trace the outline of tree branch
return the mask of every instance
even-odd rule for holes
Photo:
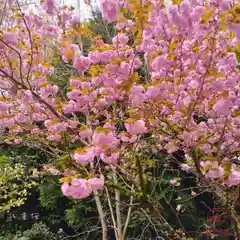
[[[115,190],[115,202],[116,208],[117,224],[118,240],[122,240],[123,239],[122,232],[121,214],[120,205],[120,193],[118,189],[116,187]],[[118,182],[117,178],[116,169],[114,169],[113,172],[114,183],[116,186]]]
[[[107,198],[110,211],[113,224],[114,228],[114,231],[116,239],[117,239],[118,234],[117,231],[117,227],[115,217],[113,212],[113,208],[112,207],[109,193],[107,187],[105,187]]]
[[[127,230],[128,226],[131,216],[132,210],[132,206],[134,197],[132,196],[130,196],[130,208],[129,206],[127,216],[123,231],[123,238],[124,240]],[[134,185],[132,185],[132,190],[134,189]]]
[[[102,205],[100,199],[100,198],[97,191],[93,191],[94,197],[97,207],[97,208],[99,215],[101,223],[102,231],[102,240],[107,240],[107,226],[105,220],[105,216]]]

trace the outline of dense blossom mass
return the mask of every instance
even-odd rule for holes
[[[12,26],[1,33],[0,41],[0,52],[1,56],[0,69],[2,95],[0,103],[0,125],[8,130],[9,140],[16,144],[24,140],[25,135],[30,136],[43,144],[47,141],[58,146],[74,142],[77,147],[68,154],[73,166],[88,169],[81,174],[76,171],[71,174],[64,175],[62,190],[65,195],[83,199],[104,186],[104,179],[100,169],[101,162],[114,169],[125,161],[127,152],[147,145],[150,137],[152,142],[149,148],[166,151],[170,154],[182,149],[186,155],[182,169],[193,172],[208,181],[215,181],[222,185],[232,186],[240,183],[239,155],[240,133],[240,81],[236,55],[240,49],[240,5],[228,0],[210,0],[204,4],[197,0],[177,1],[165,8],[162,2],[153,0],[130,0],[123,2],[112,0],[101,0],[101,8],[103,16],[108,22],[116,22],[116,35],[112,40],[112,44],[107,44],[100,40],[94,42],[87,56],[83,55],[78,44],[78,37],[83,29],[79,19],[66,7],[57,8],[52,0],[45,0],[43,7],[49,15],[44,16],[17,14],[12,10]],[[76,70],[69,79],[66,97],[50,80],[55,70],[53,62],[57,55],[62,61]],[[58,25],[54,19],[58,15]]]

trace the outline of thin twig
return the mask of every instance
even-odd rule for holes
[[[105,187],[107,198],[110,211],[113,224],[114,228],[114,231],[116,239],[117,239],[117,235],[118,237],[117,232],[117,227],[115,217],[114,215],[112,206],[109,193],[107,187]]]
[[[123,239],[124,239],[126,234],[129,222],[131,217],[132,207],[134,197],[132,196],[130,196],[130,208],[129,206],[127,216],[123,231]],[[134,185],[132,185],[132,190],[134,189]]]
[[[116,209],[117,223],[118,239],[118,240],[122,240],[123,239],[122,236],[122,226],[121,219],[120,202],[120,193],[118,189],[116,187],[115,190],[115,198],[116,202],[115,200]],[[116,170],[115,168],[113,172],[114,183],[116,186],[118,182],[117,177]]]
[[[32,37],[31,32],[25,18],[24,14],[21,10],[21,7],[18,1],[19,0],[15,1],[17,2],[19,8],[19,12],[21,13],[23,21],[29,36],[30,47],[31,49],[30,57],[30,61],[29,68],[27,73],[27,77],[26,79],[28,83],[29,81],[29,79],[32,66],[33,62],[33,41]]]
[[[96,191],[93,191],[94,199],[96,203],[97,209],[99,214],[102,230],[102,240],[107,240],[107,227],[105,219],[105,215],[101,202],[98,192],[98,191],[94,190]],[[94,169],[94,163],[92,163],[94,162],[90,163],[91,168]]]

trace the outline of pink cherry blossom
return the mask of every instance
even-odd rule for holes
[[[132,105],[135,106],[136,106],[143,102],[145,97],[144,90],[143,86],[138,86],[134,85],[131,90],[130,95],[129,97],[132,102]]]
[[[49,135],[47,138],[47,140],[51,141],[58,142],[61,140],[61,136],[59,134],[55,134],[53,135]]]
[[[81,136],[83,138],[87,138],[91,136],[92,134],[92,130],[85,126],[80,128],[79,136]]]
[[[45,9],[48,14],[53,15],[55,13],[56,9],[55,3],[54,0],[45,0],[43,4],[43,8]]]
[[[182,205],[178,204],[176,208],[177,211],[180,211],[182,209]]]
[[[170,184],[175,185],[176,185],[178,181],[177,180],[175,177],[174,179],[172,179],[170,180]]]
[[[61,189],[64,195],[70,197],[77,199],[85,198],[91,195],[93,191],[99,190],[103,188],[104,184],[104,176],[102,175],[101,174],[100,178],[93,178],[87,179],[89,180],[83,179],[73,178],[71,182],[69,183],[66,182],[62,184]]]
[[[217,169],[210,169],[205,175],[206,177],[211,179],[215,179],[219,178],[223,176],[224,170],[222,167],[218,167]]]
[[[81,92],[80,90],[76,89],[72,90],[72,91],[67,93],[67,97],[71,100],[76,100],[80,98]],[[71,101],[72,102],[69,102],[70,105],[74,106],[75,102]]]
[[[240,41],[240,24],[230,23],[229,24],[229,28],[235,35],[237,40]],[[224,6],[226,9],[225,5]]]
[[[196,196],[196,192],[194,191],[192,191],[191,193],[191,197],[192,195],[193,197]]]
[[[127,142],[132,143],[136,142],[138,138],[137,135],[133,135],[129,136],[124,134],[124,135],[121,136],[121,140],[124,142]]]
[[[214,112],[218,115],[216,116],[221,116],[221,115],[225,116],[229,114],[232,107],[233,107],[233,103],[231,101],[227,100],[224,100],[220,99],[222,100],[218,100],[216,104],[213,107]]]
[[[4,32],[3,35],[3,39],[6,43],[16,45],[18,44],[18,33],[16,32]]]
[[[64,195],[66,196],[70,196],[71,195],[69,190],[70,188],[70,187],[69,183],[66,183],[66,182],[62,184],[61,189]]]
[[[142,120],[138,120],[131,122],[127,122],[126,121],[125,126],[127,130],[130,134],[141,134],[146,132],[147,130],[146,125],[145,127],[145,122]]]
[[[116,25],[116,29],[119,30],[123,29],[125,27],[125,23],[119,23]]]
[[[78,79],[71,78],[69,81],[70,85],[74,87],[81,87],[81,83],[82,84],[80,80]]]
[[[93,162],[94,157],[94,153],[93,148],[89,147],[90,148],[86,148],[80,151],[76,151],[73,155],[73,159],[75,159],[77,163],[85,165],[91,162],[92,160]]]
[[[108,163],[106,164],[116,165],[119,158],[119,152],[115,152],[109,155],[102,153],[100,156],[103,162]]]
[[[0,111],[3,113],[8,112],[8,111],[11,106],[9,103],[6,103],[1,101],[0,104]]]
[[[73,64],[73,65],[78,71],[83,72],[87,71],[91,63],[89,58],[84,56],[77,55],[74,57]]]
[[[23,141],[22,140],[21,138],[18,138],[14,139],[14,144],[18,145],[19,144]]]
[[[112,132],[105,132],[101,131],[99,132],[95,132],[93,135],[93,137],[92,144],[99,147],[108,148],[116,148],[119,143],[119,140],[114,136]]]
[[[78,121],[70,119],[69,119],[66,124],[67,127],[72,128],[77,128],[78,122]]]
[[[127,44],[129,40],[128,36],[124,34],[118,34],[118,35],[114,37],[112,41],[114,42],[112,43],[116,46],[119,45],[123,45],[123,46]]]
[[[10,6],[16,1],[14,0],[9,0],[7,1],[9,5]]]
[[[181,164],[181,168],[183,171],[190,172],[191,168],[192,167],[187,164]]]
[[[58,86],[54,85],[48,85],[45,87],[40,89],[40,91],[41,95],[45,98],[51,96],[49,95],[53,95],[57,93],[58,91]]]
[[[118,8],[118,0],[102,0],[100,1],[101,7],[101,9],[103,16],[107,21],[112,22],[116,21],[117,20]]]
[[[19,123],[26,123],[30,122],[30,120],[29,116],[23,115],[24,114],[19,114],[15,116],[15,121]]]
[[[104,185],[104,176],[102,175],[101,174],[100,178],[94,178],[88,179],[88,183],[90,186],[90,187],[93,191],[102,189]]]
[[[87,180],[83,179],[73,179],[70,186],[68,191],[70,191],[66,193],[70,194],[70,196],[76,199],[79,199],[88,197],[92,193],[92,189],[89,187],[88,182]]]
[[[81,21],[80,22],[80,17],[77,15],[73,15],[71,18],[70,22],[72,26],[76,26],[75,25],[80,23]]]
[[[228,185],[229,186],[239,185],[240,183],[240,171],[235,171],[237,170],[232,169],[228,178],[224,183]]]

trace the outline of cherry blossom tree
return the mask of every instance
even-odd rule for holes
[[[46,0],[42,6],[48,15],[24,14],[19,7],[11,10],[12,27],[2,31],[0,42],[0,71],[2,95],[0,105],[0,125],[8,130],[8,140],[15,144],[19,144],[27,139],[31,139],[46,148],[55,148],[57,153],[54,169],[61,175],[62,191],[64,195],[74,198],[85,198],[93,194],[95,199],[101,222],[103,239],[107,239],[107,230],[106,215],[102,206],[102,196],[107,197],[116,239],[124,239],[131,216],[133,197],[149,200],[145,188],[146,181],[152,181],[147,171],[150,167],[143,153],[143,148],[153,152],[164,151],[171,155],[180,150],[186,155],[181,166],[183,170],[194,173],[201,183],[208,186],[209,190],[218,198],[222,198],[222,205],[226,207],[230,213],[236,237],[240,239],[240,222],[235,209],[238,198],[238,186],[240,182],[239,157],[240,115],[240,90],[236,54],[239,50],[240,32],[240,4],[229,0],[212,0],[204,4],[196,0],[175,0],[166,8],[162,1],[150,0],[129,0],[123,1],[101,0],[101,9],[103,17],[109,22],[116,22],[116,35],[112,40],[112,44],[106,44],[100,39],[94,39],[88,56],[84,56],[79,46],[79,37],[83,35],[91,35],[71,9],[65,6],[57,8],[53,0]],[[55,70],[53,62],[57,59],[74,70],[68,82],[66,94],[50,80]],[[121,195],[118,185],[124,182],[130,194],[130,205],[124,223],[121,214]],[[184,239],[184,233],[176,231],[170,227],[170,232],[165,237],[172,239]],[[114,185],[115,202],[114,213],[108,190],[108,184]],[[129,162],[135,164],[135,168],[125,167]],[[162,223],[167,224],[166,220],[162,218]],[[58,164],[59,160],[65,164]]]

